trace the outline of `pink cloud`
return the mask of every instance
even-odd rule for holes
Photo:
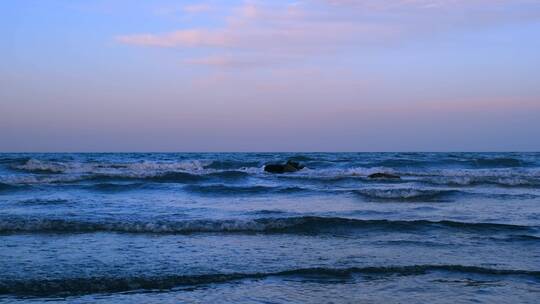
[[[127,44],[147,46],[166,47],[197,47],[236,48],[245,50],[270,51],[284,53],[313,51],[315,47],[324,49],[329,46],[334,46],[349,42],[356,42],[364,40],[377,40],[399,34],[399,28],[382,24],[370,23],[360,23],[345,21],[331,21],[325,22],[308,18],[301,9],[293,5],[277,8],[262,7],[249,3],[236,9],[233,15],[226,17],[224,26],[216,29],[188,29],[159,34],[138,34],[117,36],[117,41]]]
[[[336,6],[361,7],[366,9],[379,10],[413,9],[465,9],[476,6],[493,7],[511,4],[537,4],[538,0],[323,0],[325,3]]]
[[[203,47],[208,46],[219,47],[223,47],[233,44],[229,36],[224,34],[220,31],[216,31],[193,29],[188,30],[181,30],[164,34],[144,34],[126,35],[117,37],[117,41],[128,44],[147,46],[170,47],[182,46],[187,47]]]
[[[521,20],[525,17],[540,18],[540,14],[521,9],[515,10],[516,4],[531,4],[538,3],[530,0],[364,0],[319,0],[311,2],[301,2],[290,4],[275,3],[264,5],[253,2],[247,2],[233,10],[231,14],[224,17],[222,27],[213,28],[185,29],[163,33],[150,33],[122,35],[115,39],[121,43],[134,45],[171,48],[207,48],[214,49],[214,56],[205,58],[192,58],[183,61],[187,63],[220,67],[235,67],[252,66],[259,62],[279,62],[283,60],[295,61],[311,56],[322,56],[353,48],[393,44],[421,37],[425,38],[427,34],[438,34],[447,30],[465,29],[474,26]],[[203,3],[184,8],[188,11],[197,12],[210,8]],[[312,6],[317,2],[323,7]],[[508,7],[515,8],[507,11]]]
[[[265,66],[270,66],[286,60],[288,58],[263,58],[259,56],[250,56],[252,57],[244,56],[218,55],[203,57],[195,58],[191,58],[184,61],[185,63],[189,64],[206,66],[220,68],[251,68]]]
[[[187,13],[200,13],[209,11],[213,9],[214,8],[210,5],[206,3],[197,3],[199,4],[194,4],[185,6],[183,7],[183,11]]]

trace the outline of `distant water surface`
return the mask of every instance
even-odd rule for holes
[[[0,154],[0,302],[11,303],[63,302],[90,303],[479,303],[538,303],[540,296],[540,153],[225,153],[127,154]],[[290,159],[303,163],[307,168],[294,173],[272,174],[263,171],[264,164],[282,162]],[[402,179],[369,179],[371,173],[396,173]]]

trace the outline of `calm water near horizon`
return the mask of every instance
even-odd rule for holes
[[[77,303],[469,303],[538,303],[540,296],[540,153],[170,153],[38,154],[0,153],[0,303],[72,302]],[[288,161],[291,158],[307,167],[295,173],[271,174],[263,171],[264,164]],[[390,173],[400,175],[400,179],[368,179],[371,173]]]

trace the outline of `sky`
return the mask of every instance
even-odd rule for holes
[[[540,0],[270,0],[148,1],[114,0],[1,0],[0,8],[0,151],[6,152],[239,151],[540,151]]]

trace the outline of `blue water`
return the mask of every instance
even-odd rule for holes
[[[0,154],[0,302],[13,303],[62,302],[87,303],[454,303],[538,303],[540,293],[540,153],[277,153],[153,154]],[[277,175],[263,172],[264,164],[290,160],[300,161],[306,168],[296,172]],[[378,172],[397,174],[402,179],[370,179],[367,175]]]

